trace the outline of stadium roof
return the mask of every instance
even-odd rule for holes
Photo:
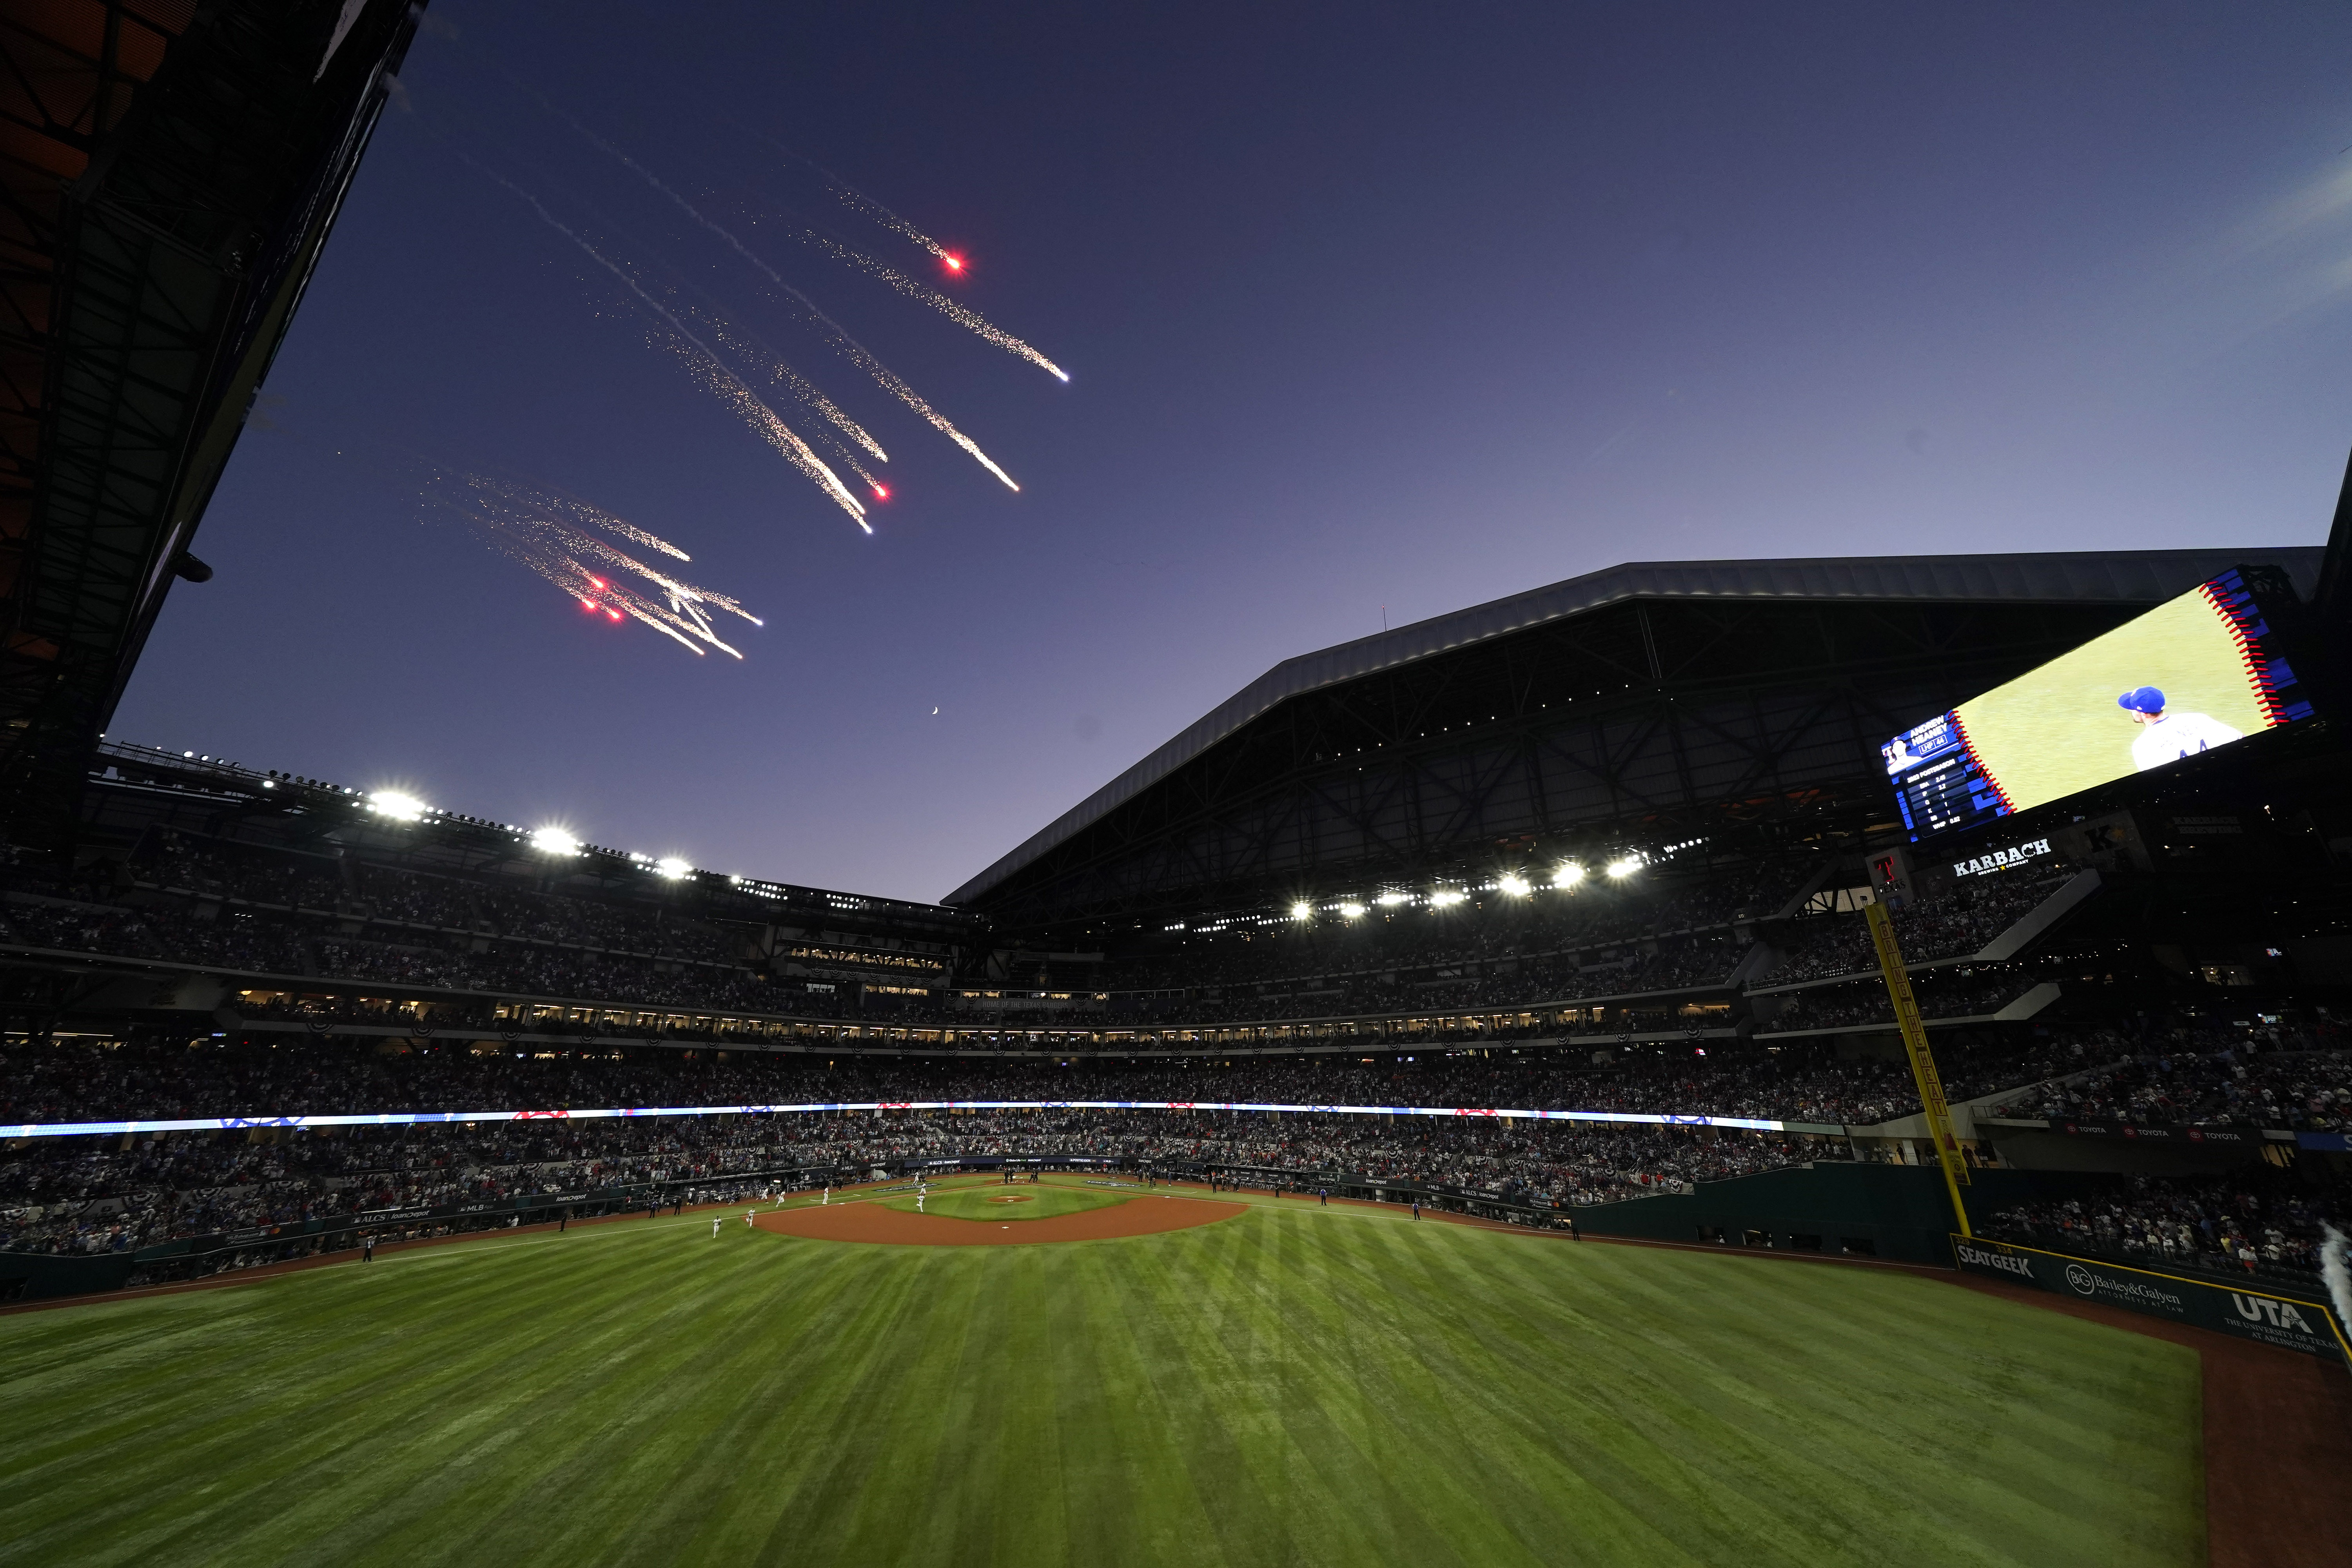
[[[71,837],[85,760],[101,732],[174,579],[202,583],[211,572],[187,551],[266,372],[300,299],[424,7],[411,0],[48,0],[0,11],[0,256],[10,281],[0,300],[0,828],[13,844],[58,849]]]
[[[1817,602],[1841,601],[2113,605],[2159,604],[2235,565],[2266,563],[2284,571],[2300,596],[2309,600],[2317,585],[2325,548],[2315,546],[2257,549],[1629,563],[1283,661],[947,896],[950,906],[974,901],[1034,860],[1286,700],[1412,662],[1631,600],[1704,598]]]

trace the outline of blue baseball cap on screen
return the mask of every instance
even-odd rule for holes
[[[2160,689],[2151,686],[2143,686],[2119,695],[2118,706],[2124,709],[2151,715],[2161,713],[2166,706],[2165,695]]]

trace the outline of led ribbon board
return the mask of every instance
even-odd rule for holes
[[[278,1128],[436,1125],[487,1122],[874,1111],[1100,1110],[1188,1110],[1444,1117],[1701,1126],[1780,1132],[1786,1124],[1779,1121],[1698,1115],[1612,1111],[1290,1104],[1240,1102],[1068,1101],[985,1101],[857,1102],[545,1110],[480,1110],[115,1121],[0,1125],[0,1137],[23,1138]]]
[[[2234,568],[2035,669],[1896,736],[1880,748],[1904,823],[1915,840],[2046,804],[2139,772],[2151,771],[2312,714],[2269,619]]]

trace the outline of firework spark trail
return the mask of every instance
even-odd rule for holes
[[[892,230],[934,256],[951,269],[961,272],[964,267],[963,258],[950,252],[943,245],[878,201],[873,199],[828,169],[789,150],[771,138],[764,138],[782,153],[810,169],[841,203],[882,226]]]
[[[975,444],[857,342],[849,333],[764,259],[751,250],[730,230],[709,217],[635,160],[567,115],[563,117],[577,132],[670,199],[679,209],[733,249],[739,256],[792,298],[826,331],[836,349],[934,427],[968,453],[1009,489],[1018,492],[1021,487]]]
[[[888,456],[867,432],[814,384],[807,382],[782,358],[751,333],[719,316],[689,306],[684,307],[714,338],[735,353],[739,361],[765,363],[772,378],[785,386],[798,401],[824,417],[877,461],[887,463]],[[831,442],[838,449],[842,449],[839,442]]]
[[[893,230],[931,254],[953,270],[962,271],[964,264],[962,258],[951,254],[940,243],[887,207],[824,171],[818,171],[838,200],[883,226]]]
[[[708,346],[688,331],[674,313],[641,286],[630,273],[603,255],[583,237],[556,218],[535,196],[461,151],[464,161],[528,204],[546,222],[617,279],[677,333],[693,352],[678,351],[707,388],[734,406],[747,424],[796,467],[832,495],[866,533],[874,531],[866,520],[866,509],[832,469],[782,420],[734,375]]]
[[[859,476],[876,494],[878,499],[887,499],[888,494],[887,487],[860,463],[853,453],[843,447],[841,454],[842,461]]]
[[[758,626],[763,624],[732,597],[683,582],[596,537],[591,528],[611,532],[681,561],[691,558],[666,540],[587,503],[483,476],[436,471],[426,480],[421,493],[429,503],[453,512],[473,525],[490,547],[612,620],[635,619],[702,657],[707,644],[740,660],[742,654],[718,636],[712,625],[713,612],[730,613]],[[638,578],[652,590],[620,580],[625,575]]]
[[[1018,493],[1022,488],[981,448],[854,338],[797,290],[778,279],[779,285],[793,295],[829,332],[836,348],[866,374],[978,462],[1009,489]]]
[[[577,499],[554,493],[541,495],[518,485],[474,475],[468,480],[479,491],[494,494],[518,506],[537,507],[559,512],[683,562],[691,562],[691,556],[677,546],[614,515]]]
[[[1071,378],[1050,360],[1024,341],[994,326],[981,315],[932,288],[846,246],[812,231],[803,231],[804,240],[846,264],[880,279],[908,297],[929,304],[983,339],[1042,368],[1066,384]]]

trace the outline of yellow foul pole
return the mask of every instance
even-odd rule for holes
[[[1865,914],[1879,964],[1894,1005],[1896,1019],[1944,1174],[1960,1236],[1973,1236],[1959,1188],[1969,1182],[1969,1172],[1952,1129],[1946,1100],[1888,911],[1883,904],[1874,902],[1865,907]]]

